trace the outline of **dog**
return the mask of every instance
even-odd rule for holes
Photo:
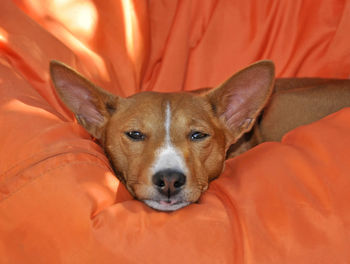
[[[161,211],[173,211],[198,201],[202,193],[207,190],[210,182],[218,177],[223,172],[225,160],[238,155],[265,141],[279,141],[285,133],[299,126],[313,122],[350,104],[350,80],[342,80],[303,78],[275,79],[275,69],[272,61],[264,60],[253,64],[235,74],[217,88],[210,89],[206,88],[197,91],[172,93],[142,92],[123,99],[98,87],[74,70],[58,61],[50,61],[50,74],[59,98],[74,114],[79,123],[100,143],[111,163],[116,175],[134,197],[154,209]]]

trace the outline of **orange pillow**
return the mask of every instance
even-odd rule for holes
[[[178,90],[217,85],[229,74],[255,60],[268,57],[277,60],[278,76],[305,75],[327,77],[348,77],[350,64],[348,49],[350,41],[347,31],[350,25],[349,1],[300,1],[292,5],[285,2],[271,5],[268,1],[213,2],[167,0],[161,5],[151,1],[149,5],[135,4],[143,1],[88,1],[100,16],[95,31],[77,32],[72,21],[68,22],[59,16],[70,10],[84,10],[84,5],[77,9],[66,8],[57,1],[2,1],[0,13],[0,263],[229,263],[342,263],[350,259],[348,248],[350,237],[349,231],[350,145],[350,109],[345,109],[316,123],[297,129],[285,136],[282,143],[265,143],[237,158],[227,162],[224,174],[214,182],[198,203],[173,213],[157,212],[132,199],[123,186],[114,177],[102,150],[73,119],[71,114],[59,103],[49,82],[48,65],[50,59],[58,59],[76,68],[98,84],[121,95],[128,95],[140,90]],[[124,19],[121,9],[134,12],[138,19]],[[127,47],[125,34],[136,41]],[[130,31],[124,31],[124,23],[128,21]],[[77,4],[82,1],[72,0],[64,3]]]
[[[99,147],[91,141],[85,131],[75,123],[63,121],[32,88],[7,65],[2,64],[0,71],[1,85],[0,130],[1,135],[0,234],[0,253],[2,263],[152,263],[165,262],[206,263],[244,261],[256,263],[306,263],[317,262],[334,263],[349,259],[350,255],[348,250],[350,222],[349,190],[350,186],[350,164],[348,160],[350,153],[350,109],[346,109],[311,125],[299,128],[286,136],[282,143],[265,143],[238,157],[227,162],[226,169],[222,177],[213,182],[199,203],[173,213],[160,213],[131,198],[112,174],[107,161]]]

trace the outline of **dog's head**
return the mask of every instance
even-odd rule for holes
[[[80,124],[94,137],[100,142],[111,162],[119,178],[135,198],[144,202],[151,207],[163,211],[174,211],[198,200],[202,192],[206,190],[210,181],[218,177],[223,170],[226,153],[231,145],[237,141],[243,134],[251,129],[257,117],[266,103],[271,93],[274,80],[274,64],[269,61],[261,61],[246,68],[234,75],[217,88],[201,93],[170,93],[142,92],[126,98],[120,97],[109,93],[96,86],[68,66],[53,60],[50,65],[51,77],[59,96],[64,103],[75,115]]]

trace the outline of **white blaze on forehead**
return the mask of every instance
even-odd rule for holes
[[[188,171],[182,153],[172,144],[170,135],[171,121],[171,112],[170,105],[171,104],[167,103],[165,113],[165,123],[164,121],[165,135],[164,143],[156,152],[155,157],[155,161],[152,167],[152,173],[154,174],[162,170],[169,169],[176,170],[185,174],[186,175]]]

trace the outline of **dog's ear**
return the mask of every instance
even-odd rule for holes
[[[231,132],[233,136],[233,143],[239,139],[243,134],[251,129],[256,119],[266,104],[272,92],[274,84],[274,65],[272,61],[264,60],[251,65],[235,74],[217,88],[214,89],[205,95],[209,101],[218,117],[219,117]]]
[[[50,61],[50,75],[59,96],[63,102],[75,115],[79,123],[93,136],[98,139],[101,138],[103,129],[109,118],[116,109],[117,96],[109,93],[96,86],[74,70],[62,63],[57,61]]]

